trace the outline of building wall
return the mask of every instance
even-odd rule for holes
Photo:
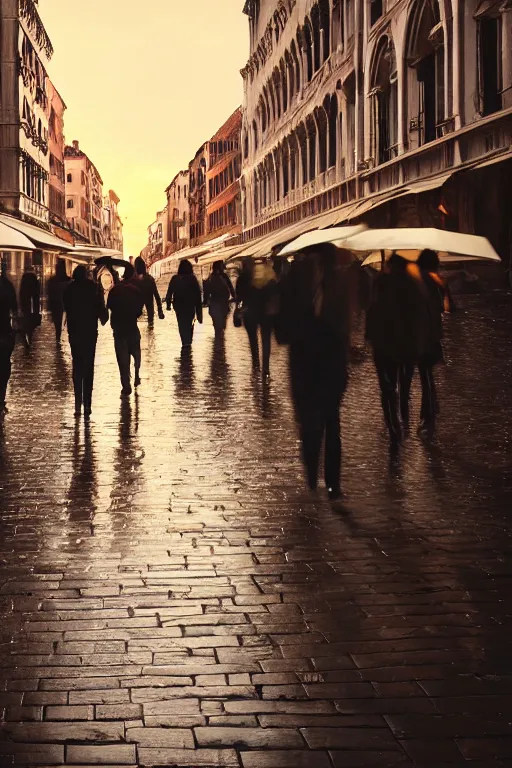
[[[242,73],[244,79],[242,201],[246,236],[256,236],[302,217],[405,184],[458,169],[507,149],[512,141],[512,3],[499,0],[431,0],[248,0],[244,10],[248,14],[251,33],[250,58]]]
[[[64,114],[66,107],[60,95],[49,79],[47,79],[47,92],[48,96],[47,109],[49,140],[49,203],[50,219],[54,224],[66,224],[66,209],[64,151],[65,142],[64,133]]]
[[[190,223],[188,193],[189,193],[189,169],[178,172],[166,190],[168,219],[167,222],[167,244],[164,253],[168,255],[187,246],[190,239]]]
[[[209,156],[208,169],[206,175],[206,188],[207,200],[206,223],[208,239],[212,239],[226,233],[241,234],[242,228],[240,190],[241,158],[240,137],[242,118],[241,109],[237,109],[209,142]]]
[[[207,239],[206,222],[206,206],[207,202],[206,191],[206,177],[208,169],[209,147],[207,141],[197,152],[194,158],[189,165],[189,204],[190,226],[190,244],[193,246],[200,244]]]
[[[72,228],[94,245],[103,246],[103,198],[102,179],[95,166],[84,152],[80,149],[79,142],[74,140],[72,146],[65,146],[66,207],[66,217]]]

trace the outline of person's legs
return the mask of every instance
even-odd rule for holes
[[[141,343],[140,345],[141,337],[138,328],[129,336],[128,342],[129,346],[129,355],[134,358],[135,378],[135,386],[139,386],[140,382],[141,352]]]
[[[55,328],[56,342],[60,344],[62,332],[63,316],[63,311],[53,310],[52,313],[52,318]]]
[[[11,357],[13,349],[13,345],[9,339],[6,343],[5,341],[0,342],[0,413],[5,410],[6,404],[6,393],[12,369],[11,362]]]
[[[265,317],[260,324],[260,330],[262,342],[262,372],[264,376],[269,376],[269,365],[271,350],[271,343],[273,322],[271,318]]]
[[[151,301],[146,302],[145,307],[146,305],[146,309],[148,324],[153,326],[154,322],[154,302],[152,297]]]
[[[399,368],[399,364],[393,360],[380,355],[375,355],[375,363],[381,391],[381,400],[385,421],[389,431],[392,442],[399,442],[401,438],[401,429],[398,411],[399,405],[398,386]]]
[[[130,353],[128,339],[125,335],[114,333],[114,339],[115,351],[119,369],[122,387],[125,394],[129,394],[131,391],[130,366]]]
[[[433,366],[420,362],[418,367],[421,381],[422,391],[420,418],[423,425],[429,427],[433,427],[439,410],[433,370]]]
[[[313,490],[317,488],[319,463],[324,426],[322,406],[315,394],[310,363],[307,353],[298,345],[293,345],[290,349],[290,367],[292,391],[296,420],[299,426],[302,448],[302,456],[306,472],[309,487]]]
[[[227,314],[224,305],[219,303],[212,303],[209,308],[209,313],[212,319],[213,324],[216,335],[222,335],[226,328]]]
[[[82,339],[70,341],[72,357],[72,373],[75,401],[75,414],[78,415],[80,414],[84,397],[83,388],[84,378],[85,346]]]
[[[84,345],[83,374],[83,390],[84,412],[86,416],[90,415],[92,406],[92,395],[94,380],[94,373],[95,357],[97,338],[96,336],[91,336]]]
[[[409,410],[410,394],[414,372],[414,363],[405,362],[401,364],[399,371],[399,392],[400,412],[402,423],[405,428],[408,428],[410,419],[409,416]]]
[[[248,337],[250,346],[253,368],[259,370],[260,366],[260,360],[258,338],[258,325],[253,315],[247,312],[244,318],[244,324]]]
[[[192,344],[193,332],[193,316],[188,312],[180,312],[177,316],[178,326],[181,339],[183,347],[189,346]]]

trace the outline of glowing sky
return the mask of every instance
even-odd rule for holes
[[[147,242],[147,227],[154,219],[156,211],[165,206],[165,188],[179,170],[186,167],[200,145],[211,137],[242,101],[243,87],[239,70],[244,66],[249,54],[247,17],[242,14],[243,0],[49,0],[40,0],[39,9],[55,50],[48,72],[66,104],[65,131],[67,144],[76,138],[102,175],[105,191],[112,187],[121,198],[120,211],[124,223],[125,255],[137,254]]]

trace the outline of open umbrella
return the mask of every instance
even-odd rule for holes
[[[484,237],[430,228],[397,228],[395,229],[370,229],[355,235],[347,239],[342,243],[343,247],[354,252],[371,254],[363,261],[363,266],[381,262],[383,252],[387,251],[391,252],[396,251],[406,258],[414,261],[423,249],[431,249],[438,253],[441,261],[482,260],[501,261],[499,256],[488,240]]]
[[[0,222],[0,248],[4,250],[34,250],[36,246],[22,233]]]
[[[279,253],[280,256],[285,256],[302,250],[306,248],[328,242],[343,246],[346,240],[366,230],[366,225],[360,224],[361,225],[334,227],[322,230],[317,229],[304,233],[286,245]]]

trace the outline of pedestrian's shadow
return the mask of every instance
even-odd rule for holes
[[[72,476],[67,495],[68,503],[68,513],[70,521],[85,521],[92,520],[96,509],[95,502],[97,494],[97,470],[91,435],[91,427],[88,421],[84,421],[84,428],[83,447],[80,438],[80,421],[76,420],[75,425],[73,439],[72,466]]]
[[[65,392],[68,390],[69,382],[69,370],[65,359],[64,352],[61,345],[59,344],[56,349],[55,366],[55,374],[54,379],[55,389],[59,392]]]
[[[210,363],[210,371],[209,386],[215,395],[216,403],[216,407],[223,409],[228,407],[231,394],[231,380],[230,367],[227,362],[226,353],[226,345],[224,335],[217,334],[213,339]]]
[[[263,418],[267,419],[272,418],[274,411],[274,404],[272,400],[272,396],[271,384],[268,382],[262,381],[261,375],[255,373],[253,375],[251,387],[254,401],[257,409],[261,414]]]
[[[174,375],[175,391],[176,395],[181,396],[189,394],[193,392],[195,385],[195,376],[192,351],[192,348],[183,348],[180,355],[178,372]]]

